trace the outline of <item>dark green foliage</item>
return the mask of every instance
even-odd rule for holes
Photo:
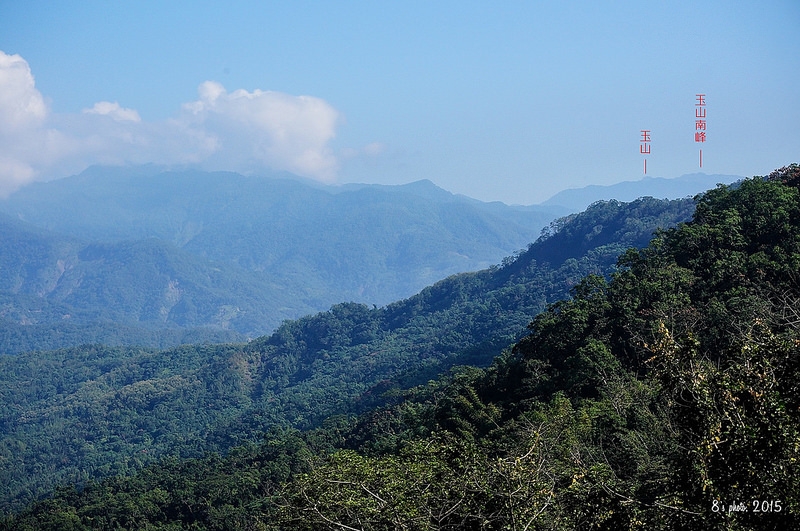
[[[630,247],[645,247],[652,236],[652,227],[666,227],[672,225],[673,213],[659,208],[661,201],[648,197],[634,201],[622,208],[623,204],[617,201],[603,201],[592,204],[584,213],[571,215],[553,222],[546,230],[548,237],[541,241],[537,251],[538,259],[543,262],[561,263],[570,258],[579,258],[591,250],[611,254],[615,257]],[[694,206],[689,202],[681,202],[682,210],[681,219],[688,219],[692,214]]]
[[[245,376],[236,364],[244,355],[240,347],[187,347],[161,352],[132,349],[85,346],[50,354],[36,353],[0,358],[0,367],[5,379],[2,396],[0,455],[3,463],[0,473],[6,504],[14,497],[26,498],[50,490],[54,482],[84,483],[88,478],[130,473],[163,455],[198,456],[208,449],[203,439],[214,426],[229,419],[251,403]]]
[[[496,354],[521,336],[528,321],[549,302],[561,298],[579,277],[589,272],[609,273],[613,267],[611,255],[591,249],[587,255],[560,265],[539,265],[537,251],[545,242],[544,238],[513,262],[481,272],[454,276],[423,290],[419,295],[379,309],[352,303],[336,305],[330,311],[283,324],[274,334],[245,344],[220,347],[183,347],[165,351],[89,347],[0,358],[0,375],[6,408],[1,418],[5,506],[41,495],[56,482],[84,483],[87,479],[132,472],[166,455],[185,457],[201,455],[203,451],[222,451],[257,438],[258,433],[276,426],[315,427],[331,414],[358,414],[373,406],[399,402],[405,389],[429,381],[456,364],[488,365]],[[626,210],[639,213],[648,204],[654,221],[674,223],[685,215],[686,202],[645,202],[630,204],[597,205],[585,213],[598,223],[606,213],[613,216],[604,224],[618,233],[627,223]],[[398,429],[394,436],[363,443],[374,449],[397,448],[415,436],[426,433],[425,428],[403,427],[434,416],[427,407],[408,406],[398,418],[375,421]],[[643,236],[638,232],[624,231],[634,242]],[[657,226],[639,227],[640,231],[651,234]]]
[[[659,232],[647,248],[624,253],[613,276],[597,266],[598,247],[577,259],[567,257],[556,271],[539,265],[536,250],[553,255],[544,238],[514,260],[490,271],[455,277],[428,288],[414,298],[377,310],[351,304],[336,306],[327,314],[286,323],[276,334],[243,347],[239,375],[257,375],[253,401],[271,397],[300,424],[328,415],[318,406],[339,402],[348,413],[370,404],[382,404],[354,420],[335,416],[313,432],[274,431],[260,443],[243,446],[223,457],[163,462],[129,478],[113,478],[79,492],[65,490],[4,521],[7,528],[113,529],[115,525],[131,528],[258,529],[688,529],[794,529],[800,513],[800,286],[800,193],[795,165],[767,179],[756,178],[702,195],[693,222]],[[572,298],[552,304],[530,324],[530,334],[502,352],[502,327],[515,308],[548,299],[557,285],[571,289]],[[314,394],[334,380],[362,401],[349,407],[342,395]],[[457,367],[440,379],[424,383],[425,378],[466,358],[480,360],[480,367]],[[262,427],[254,411],[237,418]],[[540,292],[530,292],[525,280],[537,279]],[[748,511],[727,511],[733,503],[744,503]],[[491,352],[500,355],[487,367],[485,361]],[[318,409],[302,405],[306,395]]]
[[[245,340],[242,335],[232,330],[208,328],[144,328],[140,326],[106,322],[83,323],[67,322],[21,325],[0,319],[0,343],[4,347],[3,354],[11,354],[39,350],[52,350],[69,345],[77,346],[85,343],[102,344],[110,346],[137,345],[164,349],[179,345],[209,343],[227,343]]]
[[[620,261],[624,268],[609,282],[590,276],[574,289],[572,299],[554,304],[531,324],[532,334],[486,369],[457,371],[445,388],[433,387],[417,404],[426,412],[415,424],[401,421],[408,405],[368,416],[390,420],[376,423],[373,439],[358,428],[356,440],[368,442],[360,454],[338,452],[311,473],[295,478],[287,487],[292,496],[286,521],[299,528],[446,529],[788,529],[796,527],[800,502],[800,379],[800,327],[796,310],[800,294],[794,265],[800,256],[800,193],[779,180],[752,179],[735,188],[719,188],[701,197],[695,222],[661,234],[646,250],[627,253]],[[369,441],[391,441],[380,453]],[[729,511],[735,503],[743,503],[747,511]],[[399,438],[380,435],[388,426]]]

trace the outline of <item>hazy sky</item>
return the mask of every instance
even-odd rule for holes
[[[91,1],[71,2],[0,0],[0,195],[32,181],[77,173],[90,164],[155,163],[259,173],[270,167],[328,182],[402,183],[427,178],[449,190],[481,199],[530,204],[540,202],[561,189],[641,178],[640,130],[651,130],[648,176],[674,177],[698,171],[701,146],[704,173],[757,175],[800,159],[800,5],[797,0],[754,2],[653,1],[517,2],[313,2]],[[706,93],[707,142],[695,143],[695,93]]]

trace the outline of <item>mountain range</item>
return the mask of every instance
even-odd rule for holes
[[[2,272],[0,278],[0,345],[7,352],[67,346],[69,337],[108,344],[164,346],[189,339],[218,341],[254,337],[273,331],[282,321],[325,309],[342,300],[381,305],[403,298],[451,274],[488,267],[536,238],[543,227],[565,210],[555,207],[510,207],[501,203],[486,203],[451,194],[425,180],[401,186],[351,185],[333,188],[282,175],[247,177],[232,173],[166,172],[154,167],[92,168],[75,177],[28,186],[0,202]]]
[[[592,203],[601,200],[608,200],[631,201],[644,196],[673,199],[687,197],[691,197],[714,187],[718,184],[731,184],[744,178],[740,176],[696,173],[681,176],[676,178],[646,177],[633,181],[625,181],[609,185],[591,185],[579,188],[563,190],[542,203],[541,206],[560,206],[572,212],[582,211]]]
[[[485,270],[449,276],[411,297],[381,307],[343,302],[322,313],[284,322],[274,333],[245,343],[189,345],[164,350],[94,345],[0,357],[0,482],[2,490],[0,530],[159,528],[231,529],[410,528],[433,529],[551,529],[648,527],[654,529],[790,528],[798,509],[798,384],[797,269],[800,262],[800,168],[793,164],[769,175],[715,188],[692,200],[598,201],[585,211],[552,221],[533,244]],[[753,511],[727,511],[723,501],[741,496]],[[20,507],[58,486],[65,484],[45,499]]]
[[[327,311],[283,323],[274,333],[243,344],[182,346],[164,351],[129,347],[85,346],[53,351],[0,356],[0,452],[0,484],[4,485],[3,504],[13,504],[45,491],[55,483],[130,472],[167,455],[190,457],[209,451],[223,451],[277,426],[312,428],[331,415],[357,413],[392,400],[408,388],[431,380],[456,365],[486,366],[504,348],[523,336],[530,320],[550,303],[562,298],[587,274],[611,274],[617,257],[624,249],[645,245],[655,230],[689,219],[695,207],[690,200],[664,201],[644,198],[633,203],[605,202],[562,220],[554,231],[498,265],[476,272],[453,275],[426,288],[415,295],[380,308],[352,303],[337,304]]]
[[[450,274],[487,268],[535,240],[551,221],[600,198],[632,199],[644,195],[683,197],[706,183],[727,182],[735,177],[694,175],[672,180],[653,179],[561,192],[540,206],[516,206],[483,202],[448,192],[425,180],[397,186],[352,184],[332,187],[280,173],[250,178],[235,173],[171,172],[157,166],[93,167],[71,178],[32,184],[0,202],[0,351],[9,353],[62,347],[89,342],[117,345],[135,344],[162,348],[180,343],[234,341],[270,333],[283,321],[326,309],[341,300],[380,305],[407,297]]]

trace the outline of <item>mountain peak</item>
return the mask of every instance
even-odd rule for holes
[[[573,212],[579,212],[598,200],[617,200],[625,202],[629,202],[639,198],[649,196],[659,198],[674,199],[692,196],[714,187],[718,184],[728,184],[744,179],[740,176],[716,174],[695,173],[685,175],[675,178],[669,178],[646,176],[636,181],[625,181],[610,185],[591,185],[580,188],[569,189],[561,191],[542,203],[541,206],[562,206]]]

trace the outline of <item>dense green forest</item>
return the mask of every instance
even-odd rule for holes
[[[165,456],[196,457],[207,451],[224,451],[274,426],[312,428],[332,414],[356,414],[399,397],[404,389],[429,381],[458,363],[485,366],[504,348],[523,336],[527,323],[549,303],[562,298],[586,273],[610,274],[618,254],[627,247],[645,245],[656,228],[669,226],[689,217],[694,207],[690,200],[666,201],[643,199],[633,203],[606,202],[553,224],[549,233],[523,253],[490,270],[453,276],[428,288],[415,296],[378,309],[352,303],[335,305],[330,311],[283,324],[274,334],[247,343],[222,346],[186,346],[163,351],[125,347],[86,346],[50,352],[35,352],[0,358],[0,442],[2,506],[8,508],[50,492],[55,483],[74,482],[134,471]],[[570,257],[554,252],[553,239],[576,250]]]
[[[532,242],[546,224],[567,212],[564,208],[486,203],[450,193],[425,180],[400,186],[359,185],[323,186],[281,174],[250,177],[228,172],[169,171],[153,166],[93,167],[74,177],[32,184],[0,200],[0,282],[0,353],[13,353],[78,346],[71,338],[114,345],[170,346],[193,339],[241,341],[273,332],[283,321],[322,311],[343,300],[382,305],[407,297],[452,274],[483,269]]]
[[[204,371],[224,375],[232,388],[246,390],[248,380],[268,398],[209,439],[235,433],[234,425],[268,429],[260,440],[243,441],[225,454],[211,452],[192,459],[166,456],[134,474],[67,486],[7,517],[0,525],[7,529],[738,529],[795,529],[800,507],[800,169],[792,165],[768,176],[716,188],[697,198],[692,221],[658,232],[646,248],[623,250],[613,234],[641,235],[648,223],[665,215],[647,200],[631,205],[600,203],[581,214],[554,224],[547,235],[518,256],[489,271],[447,279],[411,299],[379,309],[343,304],[324,314],[285,324],[274,336],[197,358],[197,380]],[[533,318],[524,337],[509,330],[518,324],[513,309],[527,304],[531,310],[566,288],[572,296],[553,303]],[[377,336],[396,343],[387,359],[369,343]],[[38,358],[27,358],[25,366],[3,361],[2,371],[35,370]],[[259,415],[293,410],[283,422],[261,424]],[[127,353],[126,357],[182,357],[178,351]],[[434,325],[412,342],[402,334],[424,323]],[[615,272],[600,266],[612,253],[620,255]],[[20,417],[4,416],[4,434]],[[49,399],[42,401],[53,409],[70,401]],[[205,387],[210,400],[223,400],[229,393],[214,395]],[[212,369],[202,363],[207,357],[221,362]],[[103,372],[101,348],[93,366]],[[137,399],[163,396],[152,389]],[[22,401],[4,397],[6,407]],[[69,359],[68,351],[49,355]],[[339,387],[320,386],[326,379]]]

